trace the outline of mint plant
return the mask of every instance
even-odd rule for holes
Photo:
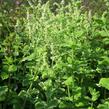
[[[108,84],[109,78],[109,42],[109,34],[108,36],[109,27],[108,12],[103,10],[103,13],[95,13],[91,14],[91,11],[82,10],[81,1],[75,1],[73,0],[65,5],[63,2],[59,4],[55,2],[56,8],[55,12],[52,11],[50,2],[43,4],[40,2],[35,3],[35,1],[27,1],[27,6],[23,4],[14,11],[11,16],[5,9],[6,13],[2,10],[0,13],[0,52],[0,109],[97,109],[108,109],[108,103],[109,96],[108,92],[109,88]],[[107,6],[109,1],[105,1]]]

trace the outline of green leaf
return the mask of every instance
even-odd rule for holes
[[[91,98],[93,102],[97,100],[99,96],[100,96],[99,91],[95,91],[97,90],[90,87],[89,88],[90,93],[92,96],[92,98]]]
[[[29,56],[25,57],[21,60],[21,62],[28,61],[32,61],[35,57],[35,53],[33,53]]]
[[[109,90],[109,78],[101,78],[99,82],[99,85]]]
[[[17,70],[17,66],[13,65],[10,65],[8,71],[11,72],[15,72]]]
[[[72,60],[71,57],[68,57],[67,59],[68,63],[72,64]]]
[[[104,38],[106,39],[103,39],[104,44],[107,44],[105,45],[109,44],[109,38]]]
[[[42,87],[46,90],[50,88],[51,86],[52,88],[52,81],[53,80],[49,79],[47,80],[43,83],[44,87]]]
[[[21,90],[19,94],[18,95],[18,96],[23,97],[29,97],[29,95],[25,90]]]
[[[69,102],[64,99],[64,100],[59,103],[59,109],[76,109],[74,107],[74,103],[71,101],[69,101]]]
[[[2,27],[2,24],[0,22],[0,27]]]
[[[4,101],[6,99],[6,95],[8,91],[8,87],[6,86],[0,86],[0,101]]]
[[[99,104],[97,107],[97,109],[109,109],[109,101],[105,101],[103,104]]]
[[[8,79],[9,78],[9,74],[5,72],[2,72],[1,75],[2,80]]]
[[[52,109],[56,107],[58,103],[58,100],[51,100],[48,104],[48,109]]]
[[[69,76],[65,82],[64,80],[64,84],[68,86],[74,85],[74,81],[71,75],[70,78]]]
[[[13,63],[13,61],[12,57],[5,57],[6,59],[6,64],[8,64],[8,65]]]
[[[36,109],[46,109],[47,105],[46,102],[42,101],[40,102],[35,103],[35,105]]]
[[[103,31],[98,31],[99,35],[102,36],[108,36],[108,33],[107,32],[102,30]]]

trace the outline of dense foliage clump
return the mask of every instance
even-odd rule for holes
[[[50,3],[48,2],[45,4],[37,3],[37,5],[30,2],[27,6],[23,5],[10,10],[5,10],[7,5],[8,4],[4,4],[1,8],[0,17],[0,109],[109,109],[109,84],[108,86],[109,78],[109,22],[108,9],[102,12],[103,14],[92,13],[91,10],[84,11],[82,5],[81,7],[81,2],[76,2],[72,0],[72,2],[68,2],[66,6],[63,2],[59,4],[55,4],[56,6],[55,11],[52,11]],[[108,7],[108,2],[106,4]]]

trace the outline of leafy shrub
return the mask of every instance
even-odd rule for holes
[[[80,6],[80,2],[74,2],[74,1],[66,6],[62,4],[58,5],[57,13],[52,13],[49,7],[49,3],[42,5],[41,4],[35,5],[31,4],[29,7],[22,8],[22,14],[21,12],[20,8],[15,15],[15,23],[11,23],[12,19],[5,16],[8,14],[3,13],[6,19],[5,23],[11,20],[8,25],[6,25],[6,33],[5,35],[3,22],[0,28],[2,31],[1,35],[2,39],[0,42],[0,84],[0,108],[3,109],[92,109],[96,108],[101,109],[108,109],[108,97],[109,99],[108,88],[109,88],[107,83],[109,75],[109,37],[108,31],[109,27],[109,21],[107,17],[108,13],[104,12],[102,16],[96,15],[90,16],[90,12],[86,13],[82,11]],[[7,32],[7,28],[9,28],[10,32]],[[23,14],[21,18],[19,16]],[[12,30],[10,29],[12,26]]]

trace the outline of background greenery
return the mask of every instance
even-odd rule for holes
[[[44,2],[38,1],[25,1],[18,4],[14,1],[10,3],[8,0],[6,2],[2,1],[0,9],[0,109],[109,109],[109,48],[109,23],[108,8],[109,2],[105,0],[97,1],[92,0],[91,2],[82,1],[70,0],[66,2],[60,1],[54,4],[55,1]]]

